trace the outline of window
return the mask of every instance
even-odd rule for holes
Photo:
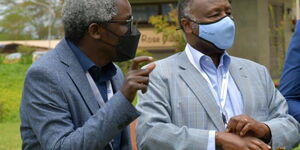
[[[168,4],[162,4],[162,14],[164,15],[168,15],[168,13],[174,9],[178,8],[177,7],[177,4],[175,3],[170,3]]]
[[[149,19],[151,16],[160,15],[168,15],[169,12],[177,7],[177,3],[159,3],[155,4],[133,4],[132,7],[134,20],[136,23],[143,24],[148,24]]]
[[[147,23],[150,17],[151,16],[158,15],[159,13],[159,5],[136,5],[132,7],[133,12],[134,20],[140,23]]]

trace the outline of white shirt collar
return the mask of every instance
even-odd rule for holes
[[[195,49],[188,43],[187,44],[185,50],[186,53],[189,60],[195,68],[199,71],[200,67],[201,69],[200,62],[201,64],[200,59],[204,58],[202,57],[210,58],[209,56],[205,55],[199,51]],[[225,51],[226,52],[222,55],[220,63],[221,64],[225,63],[224,64],[227,71],[229,67],[229,65],[231,61],[230,55]],[[227,59],[226,61],[224,60]]]

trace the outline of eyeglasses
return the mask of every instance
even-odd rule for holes
[[[125,24],[128,28],[128,29],[131,34],[131,30],[133,25],[133,16],[131,16],[130,19],[124,20],[111,20],[103,22],[104,23],[120,23]]]

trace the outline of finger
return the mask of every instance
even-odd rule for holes
[[[134,57],[131,67],[130,71],[131,70],[138,70],[139,68],[139,64],[143,62],[148,62],[153,60],[153,57],[145,56],[140,56],[135,58]]]
[[[140,69],[138,70],[133,70],[128,72],[129,75],[132,76],[149,76],[150,72],[150,70],[146,69]]]
[[[235,133],[236,123],[237,125],[237,119],[235,118],[231,118],[228,123],[228,126],[227,127],[229,132],[231,133]]]
[[[143,94],[147,92],[148,86],[144,84],[138,84],[139,91],[140,90],[141,90]]]
[[[226,133],[230,133],[230,129],[228,128],[228,124],[224,132]]]
[[[270,146],[262,142],[259,144],[255,144],[260,147],[261,150],[270,150],[272,148]]]
[[[259,149],[266,150],[270,150],[271,148],[271,147],[263,142],[264,141],[258,140],[253,140],[253,143],[258,146],[261,148]]]
[[[145,94],[147,92],[147,88],[140,91],[142,91],[142,94]]]
[[[154,64],[149,64],[146,68],[135,70],[130,70],[128,73],[136,75],[145,76],[149,76],[150,73],[156,68],[156,64],[152,63]]]
[[[230,133],[231,133],[231,129],[232,131],[231,126],[231,121],[229,121],[226,128],[225,132]]]
[[[249,143],[248,146],[250,149],[251,150],[262,150],[259,146],[253,143]]]
[[[243,128],[247,123],[247,120],[243,119],[241,120],[239,120],[236,126],[236,134],[241,136],[245,136],[241,134],[240,133]]]
[[[252,131],[252,124],[251,123],[247,123],[243,128],[240,133],[240,135],[246,135],[251,129]]]
[[[129,83],[131,84],[131,87],[130,87],[133,91],[137,92],[135,91],[141,90],[145,92],[146,90],[147,92],[147,85],[140,83],[134,82]]]
[[[138,83],[141,84],[148,85],[149,81],[149,77],[139,76],[137,77],[135,78],[137,79],[133,79]]]
[[[230,133],[230,130],[227,127],[225,130],[226,133]],[[228,126],[227,126],[228,127]]]
[[[147,68],[150,72],[150,73],[156,68],[156,64],[152,63],[154,64],[149,64],[147,67]]]

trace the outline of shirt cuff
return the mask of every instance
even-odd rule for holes
[[[216,131],[209,131],[209,136],[208,141],[207,150],[216,150],[215,139],[215,135]]]

